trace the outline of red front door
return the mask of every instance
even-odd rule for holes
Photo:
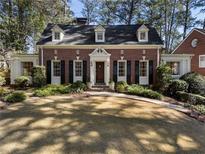
[[[96,83],[104,83],[104,62],[96,62]]]

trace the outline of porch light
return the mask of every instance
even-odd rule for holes
[[[56,50],[54,50],[54,54],[57,55],[58,53],[58,51]]]
[[[78,50],[76,50],[76,54],[79,55],[80,53],[80,51]]]

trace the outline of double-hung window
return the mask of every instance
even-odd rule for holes
[[[167,65],[171,68],[172,74],[173,75],[180,75],[180,62],[167,62]]]
[[[141,61],[140,64],[140,76],[143,77],[147,77],[148,72],[147,71],[147,64],[148,66],[147,61]]]
[[[54,39],[56,40],[60,40],[60,32],[55,32],[54,35]]]
[[[199,67],[201,68],[205,68],[205,55],[200,55],[199,58]]]
[[[33,62],[22,62],[23,74],[25,76],[31,76],[32,74]]]
[[[53,61],[53,76],[58,77],[61,75],[61,65],[60,61]]]
[[[75,61],[75,76],[77,77],[81,77],[82,75],[82,61]]]
[[[126,69],[125,67],[126,63],[125,61],[119,61],[118,66],[118,76],[120,77],[124,77],[126,75],[126,71],[125,73]]]

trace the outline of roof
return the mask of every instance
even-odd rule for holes
[[[59,27],[64,31],[64,35],[63,39],[59,42],[52,42],[52,28],[56,25],[54,24],[48,24],[42,35],[40,39],[37,43],[37,45],[87,45],[106,44],[110,44],[108,45],[117,44],[127,44],[125,45],[133,44],[131,45],[140,44],[157,44],[162,45],[163,43],[156,30],[156,29],[148,25],[146,25],[149,29],[148,35],[149,37],[149,41],[147,42],[141,43],[143,42],[138,42],[138,40],[136,36],[136,32],[139,27],[141,27],[141,24],[131,25],[109,25],[103,26],[105,29],[105,42],[100,43],[96,43],[95,40],[95,34],[94,30],[96,26],[97,25],[68,25],[58,24]]]
[[[205,29],[194,28],[197,30],[205,34]]]
[[[205,35],[205,29],[193,28],[195,29],[192,29],[186,37],[186,38],[182,40],[179,44],[174,50],[172,53],[173,55],[175,52],[185,41],[194,31],[196,31]]]

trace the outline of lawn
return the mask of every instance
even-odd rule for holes
[[[142,153],[146,154],[153,153],[205,153],[205,125],[189,117],[182,113],[155,104],[129,99],[104,96],[78,96],[74,97],[62,96],[52,96],[45,98],[29,98],[26,102],[18,103],[9,106],[7,110],[0,113],[0,150],[2,154],[6,154],[13,153],[17,154],[40,153],[91,153],[127,153],[125,154]]]

